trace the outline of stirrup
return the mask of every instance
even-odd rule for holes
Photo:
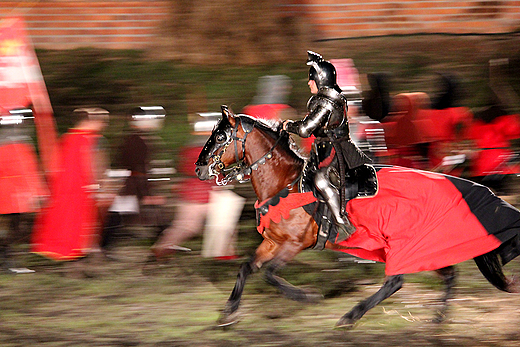
[[[344,218],[344,222],[342,223],[339,222],[335,223],[335,225],[337,229],[337,234],[335,242],[336,243],[343,241],[349,238],[356,230],[356,229],[347,218]]]
[[[312,248],[315,250],[323,250],[328,239],[329,239],[331,226],[331,221],[325,216],[323,216],[320,225],[318,232],[317,239],[315,246]]]

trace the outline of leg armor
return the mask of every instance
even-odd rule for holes
[[[315,184],[325,201],[331,212],[335,220],[336,227],[338,228],[338,241],[344,240],[350,236],[356,230],[349,220],[347,216],[343,215],[341,206],[340,205],[340,198],[339,193],[331,181],[328,172],[328,168],[322,168],[316,172],[315,179]]]

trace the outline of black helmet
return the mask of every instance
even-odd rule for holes
[[[324,60],[322,56],[319,54],[311,51],[307,51],[308,55],[307,61],[307,65],[310,65],[311,67],[309,71],[309,80],[314,80],[318,88],[327,87],[333,88],[341,92],[341,90],[336,82],[336,70],[334,66],[328,61]]]

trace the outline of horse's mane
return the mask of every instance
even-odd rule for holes
[[[301,150],[298,146],[290,136],[284,136],[282,130],[282,121],[280,120],[255,118],[245,114],[240,114],[239,117],[249,118],[255,123],[255,127],[267,134],[275,140],[277,140],[281,137],[279,144],[287,153],[299,160],[305,160],[305,156],[301,152]]]

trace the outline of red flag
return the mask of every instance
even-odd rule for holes
[[[0,106],[4,111],[22,107],[29,107],[33,109],[35,120],[38,141],[43,167],[47,174],[55,172],[56,164],[56,158],[57,130],[50,101],[37,58],[23,21],[21,18],[7,18],[0,24]]]

